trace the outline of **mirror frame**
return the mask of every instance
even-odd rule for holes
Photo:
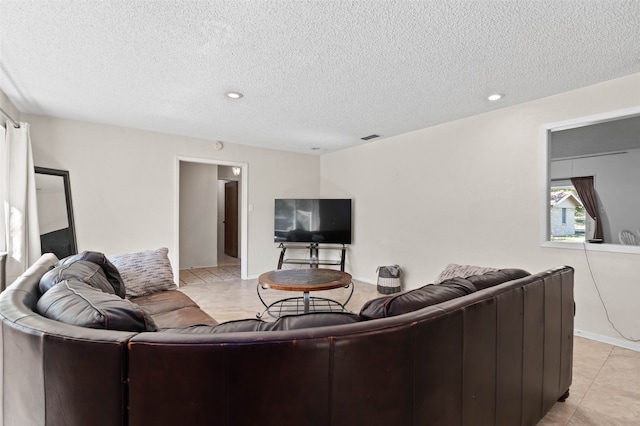
[[[567,130],[640,115],[640,106],[618,110],[552,123],[541,126],[540,137],[540,173],[541,179],[539,200],[540,200],[539,240],[542,247],[574,249],[585,250],[588,246],[589,250],[610,252],[631,253],[640,254],[640,246],[633,246],[609,243],[590,243],[562,242],[550,241],[550,214],[549,209],[551,184],[550,179],[550,169],[551,163],[550,154],[550,134],[554,131]]]
[[[67,217],[69,228],[70,242],[71,254],[77,254],[77,241],[76,236],[72,202],[71,197],[70,180],[68,171],[48,168],[40,167],[35,166],[33,171],[37,174],[42,174],[62,177],[64,186],[66,207],[67,211]]]

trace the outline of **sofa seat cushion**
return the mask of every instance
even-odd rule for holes
[[[130,300],[141,307],[146,312],[151,315],[154,315],[171,311],[187,307],[199,307],[191,298],[181,291],[175,290],[167,290],[143,296],[132,298]]]
[[[268,322],[258,319],[249,319],[230,321],[220,324],[211,331],[214,333],[244,332],[267,331],[281,331],[339,325],[356,323],[362,320],[360,316],[351,313],[333,312],[315,312],[305,314],[284,316],[272,322]]]
[[[429,284],[414,290],[394,295],[373,299],[365,303],[360,312],[361,316],[368,319],[382,318],[399,315],[420,309],[475,292],[476,288],[472,283],[465,279],[457,277],[443,282],[438,285]]]
[[[173,327],[166,328],[162,328],[158,329],[158,333],[167,333],[190,334],[211,334],[217,325],[212,326],[210,325],[192,325],[187,327],[177,328],[171,328]]]
[[[178,329],[196,326],[216,326],[218,322],[201,309],[194,301],[181,291],[175,290],[167,290],[147,295],[129,299],[134,303],[140,306],[153,320],[159,329]]]
[[[521,269],[512,268],[510,269],[503,269],[495,271],[490,271],[483,274],[467,277],[467,280],[470,282],[479,290],[487,288],[513,280],[519,279],[530,275],[530,273]]]
[[[138,306],[133,303],[114,294],[104,292],[78,280],[71,279],[62,281],[52,287],[38,300],[37,311],[45,317],[65,323],[89,328],[141,332],[145,331],[155,331],[156,327],[152,319]]]
[[[219,323],[197,306],[187,306],[175,310],[158,313],[151,315],[151,317],[159,329],[170,328],[184,328],[199,325],[210,326],[214,326]]]
[[[162,248],[155,250],[149,250],[141,252],[121,254],[109,256],[109,260],[116,266],[123,280],[126,290],[126,297],[130,298],[142,296],[160,291],[177,289],[174,279],[167,248]]]

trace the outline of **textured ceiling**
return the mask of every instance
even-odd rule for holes
[[[0,0],[0,88],[21,111],[25,112],[307,153],[325,153],[364,143],[360,138],[375,133],[383,138],[604,81],[640,71],[640,1],[632,1],[256,1],[58,1]],[[232,89],[244,93],[242,100],[230,100],[223,95]],[[507,96],[492,104],[485,97],[496,91]]]

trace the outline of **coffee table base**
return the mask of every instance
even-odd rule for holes
[[[259,288],[268,289],[258,284],[257,289],[257,293],[260,300],[265,307],[264,312],[255,314],[257,318],[262,318],[267,313],[274,318],[278,318],[284,315],[294,315],[312,312],[348,312],[345,306],[350,300],[354,290],[353,284],[349,284],[344,288],[350,288],[350,293],[343,304],[335,300],[316,296],[310,296],[308,292],[303,292],[303,297],[292,297],[279,300],[268,305],[261,296]]]

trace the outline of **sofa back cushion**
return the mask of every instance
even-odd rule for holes
[[[81,260],[64,263],[58,262],[55,267],[43,275],[39,283],[39,289],[43,294],[62,281],[67,280],[74,280],[83,282],[106,293],[116,294],[114,287],[107,278],[102,268],[97,264],[89,261]]]
[[[265,331],[269,331],[272,326],[273,322],[268,322],[258,319],[252,318],[247,319],[235,320],[224,322],[214,327],[211,331],[213,333],[244,332]]]
[[[388,317],[403,314],[459,297],[475,292],[476,288],[472,283],[463,278],[456,277],[441,283],[437,285],[429,284],[417,289],[395,295],[378,298],[368,301],[363,307],[360,312],[361,316],[368,319],[372,319]]]
[[[127,331],[155,331],[156,327],[152,320],[146,315],[142,309],[128,300],[122,298],[117,295],[104,292],[78,280],[70,279],[60,282],[51,288],[38,300],[37,311],[42,315],[48,318],[65,323],[90,328]]]
[[[301,329],[328,326],[333,326],[356,323],[362,320],[362,318],[356,314],[337,312],[316,312],[299,315],[292,315],[284,316],[273,322],[272,331]]]
[[[79,260],[91,262],[100,266],[110,284],[113,286],[115,294],[123,298],[125,297],[125,285],[121,276],[118,270],[103,253],[92,251],[85,251],[75,255],[73,255],[59,261],[59,265],[56,266],[69,264]]]
[[[337,312],[315,312],[305,314],[284,316],[273,322],[268,322],[257,319],[248,319],[233,321],[228,321],[217,326],[211,331],[215,333],[242,332],[267,331],[280,331],[309,328],[328,326],[334,326],[359,322],[363,319],[357,314]]]
[[[521,269],[511,268],[513,269],[503,269],[484,273],[484,274],[467,277],[467,280],[470,282],[479,290],[491,287],[505,282],[522,278],[530,275],[530,273]]]

